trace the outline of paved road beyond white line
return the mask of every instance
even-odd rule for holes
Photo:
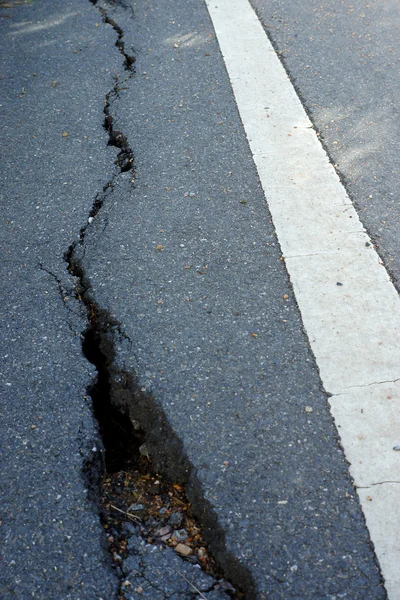
[[[355,483],[382,571],[390,600],[400,600],[400,453],[393,448],[400,445],[400,299],[349,198],[326,154],[284,69],[248,0],[206,0],[225,62],[239,111],[270,210],[303,320],[325,389],[331,395],[330,404]]]

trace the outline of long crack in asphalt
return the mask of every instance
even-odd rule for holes
[[[117,571],[120,582],[117,594],[120,600],[149,599],[226,600],[230,598],[242,598],[243,594],[221,575],[222,571],[208,551],[199,522],[194,516],[183,486],[190,481],[192,494],[202,521],[218,540],[214,545],[216,554],[224,557],[224,563],[233,561],[224,546],[224,534],[202,494],[182,449],[182,444],[170,427],[159,405],[138,386],[135,375],[123,370],[116,359],[115,344],[122,341],[128,344],[133,353],[132,343],[123,332],[119,323],[95,303],[89,278],[83,264],[86,230],[113,193],[117,178],[129,176],[133,185],[135,179],[134,156],[126,135],[115,129],[112,113],[113,101],[119,97],[121,86],[134,76],[135,56],[126,51],[123,29],[109,15],[105,6],[133,9],[123,0],[108,0],[100,7],[97,0],[89,0],[100,12],[104,22],[112,26],[117,35],[116,45],[123,58],[124,75],[115,78],[113,87],[106,96],[104,110],[104,127],[108,134],[108,144],[118,149],[113,176],[95,198],[86,223],[80,230],[79,239],[71,245],[65,255],[68,271],[74,276],[76,297],[86,311],[88,326],[81,339],[84,356],[96,367],[97,374],[88,391],[100,434],[97,444],[85,458],[83,471],[87,482],[90,500],[95,503],[104,527],[114,567]],[[157,454],[155,462],[150,459],[148,446]],[[246,571],[234,564],[239,577]],[[168,457],[164,452],[168,444]]]

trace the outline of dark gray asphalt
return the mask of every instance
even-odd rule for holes
[[[399,43],[400,5],[396,0],[386,0],[382,2],[369,2],[361,0],[338,2],[331,0],[291,2],[279,0],[251,0],[277,50],[281,53],[284,63],[333,161],[336,165],[357,208],[361,219],[374,241],[399,291],[400,287],[400,260],[399,243],[400,209],[398,194],[400,183],[400,125],[398,116],[400,108],[400,47]]]
[[[361,513],[301,322],[205,6],[200,0],[136,2],[133,19],[129,1],[93,5],[87,1],[45,0],[11,9],[12,19],[0,19],[4,144],[2,200],[2,397],[1,582],[4,598],[112,599],[116,586],[95,507],[88,502],[82,467],[99,443],[85,391],[94,371],[81,354],[79,333],[86,327],[84,312],[73,294],[63,255],[87,222],[94,199],[115,173],[115,148],[107,147],[107,135],[102,128],[104,100],[123,61],[115,45],[115,30],[102,23],[98,9],[102,5],[123,30],[125,47],[136,52],[136,75],[123,83],[110,108],[115,127],[126,135],[135,155],[135,183],[130,172],[119,175],[73,256],[90,285],[87,295],[103,314],[104,339],[112,337],[106,322],[118,321],[123,335],[114,335],[115,356],[108,356],[115,401],[128,405],[131,417],[146,430],[148,450],[161,470],[186,485],[211,547],[226,576],[242,587],[247,598],[381,599],[386,597]]]
[[[102,127],[102,101],[112,82],[119,55],[113,48],[115,37],[110,27],[95,27],[101,20],[87,0],[70,3],[60,0],[52,0],[0,10],[2,143],[1,148],[1,321],[1,378],[0,595],[2,599],[109,599],[114,597],[116,584],[98,515],[87,498],[86,484],[82,474],[84,462],[90,459],[98,439],[85,389],[93,377],[93,368],[81,355],[80,332],[86,325],[78,302],[74,301],[63,255],[84,224],[98,188],[105,183],[104,174],[115,154],[105,146],[106,137]],[[57,279],[63,282],[64,290],[61,295]]]

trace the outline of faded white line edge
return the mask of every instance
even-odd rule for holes
[[[306,113],[256,14],[247,0],[205,0],[224,59],[238,108],[263,188],[309,340],[318,365],[325,390],[331,394],[330,405],[355,482],[390,600],[400,600],[400,453],[392,451],[400,442],[400,299],[378,255],[375,251],[349,198],[314,131]]]

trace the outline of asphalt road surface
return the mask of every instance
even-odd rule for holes
[[[358,495],[347,457],[347,422],[343,422],[342,445],[329,406],[330,391],[320,378],[320,363],[292,274],[288,271],[265,185],[244,129],[245,120],[213,14],[226,3],[197,0],[38,0],[18,3],[0,2],[2,149],[1,375],[0,597],[6,599],[189,599],[368,599],[399,598],[392,576],[400,548],[385,545],[376,516],[366,523],[368,497]],[[399,8],[396,2],[264,2],[251,2],[312,122],[312,133],[322,141],[379,255],[397,289],[400,273],[397,194],[399,174]],[[98,480],[119,435],[104,435],[111,406],[122,413],[134,432],[141,431],[141,453],[150,456],[155,472],[184,488],[220,576],[234,586],[224,588],[192,565],[169,550],[157,551],[132,529],[126,557],[110,553],[100,518]],[[243,0],[234,0],[231,13],[240,24],[250,6]],[[375,502],[400,523],[396,489],[390,504]],[[391,468],[397,470],[395,441],[390,438]],[[263,65],[263,57],[250,55],[250,62]],[[368,449],[381,457],[379,444]],[[331,335],[329,321],[321,337]],[[106,410],[93,409],[92,398]]]

